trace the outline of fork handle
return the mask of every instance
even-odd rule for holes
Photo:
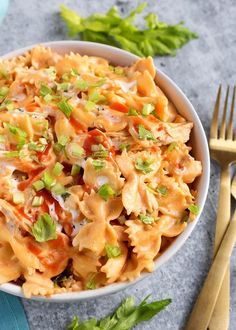
[[[216,222],[215,244],[214,249],[214,256],[218,249],[221,241],[225,232],[230,219],[230,210],[231,206],[230,199],[231,201],[230,182],[230,178],[229,165],[222,167],[220,179],[220,184],[217,215]],[[230,295],[230,272],[228,267],[226,271],[225,275],[219,295],[208,327],[209,330],[227,330],[229,326]]]
[[[218,251],[210,270],[205,281],[202,289],[199,295],[186,327],[185,330],[206,330],[210,320],[210,318],[220,290],[228,264],[235,242],[236,236],[236,210],[233,217],[233,219],[228,226],[228,227]]]

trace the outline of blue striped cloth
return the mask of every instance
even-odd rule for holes
[[[16,297],[5,293],[0,291],[0,329],[3,330],[30,330],[25,313],[23,306],[19,298]]]

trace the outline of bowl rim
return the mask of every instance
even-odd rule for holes
[[[200,179],[205,183],[198,192],[198,204],[200,207],[200,212],[194,221],[188,224],[186,228],[172,243],[162,255],[155,260],[155,267],[154,272],[170,259],[180,249],[192,232],[201,216],[206,200],[208,191],[210,176],[210,159],[207,139],[203,127],[196,111],[187,97],[170,77],[158,68],[157,72],[160,79],[166,83],[175,93],[188,111],[195,128],[199,135],[199,144],[201,148],[203,171]],[[9,59],[13,57],[21,55],[33,48],[40,45],[54,49],[61,48],[68,52],[73,48],[78,48],[78,52],[81,52],[85,54],[88,50],[94,53],[93,56],[96,56],[96,51],[104,52],[103,58],[107,58],[111,55],[119,58],[126,58],[127,62],[131,62],[140,58],[133,54],[118,48],[103,44],[84,41],[70,40],[62,41],[43,42],[31,45],[12,51],[0,56],[0,59]],[[142,280],[153,273],[146,272],[142,272],[140,277],[130,282],[120,282],[108,285],[97,289],[74,292],[70,292],[55,294],[49,297],[39,296],[33,296],[27,299],[48,302],[67,302],[87,300],[92,298],[96,298],[115,293],[131,286]],[[10,283],[7,283],[0,285],[0,290],[19,297],[25,298],[22,292],[21,286]],[[83,52],[83,46],[87,51]],[[175,104],[174,100],[171,101]]]

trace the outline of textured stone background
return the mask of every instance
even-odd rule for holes
[[[174,301],[166,310],[146,324],[141,325],[136,329],[154,329],[158,330],[169,329],[173,330],[182,329],[198,293],[210,265],[215,224],[215,219],[219,178],[219,168],[212,163],[211,172],[211,182],[206,205],[200,220],[191,236],[179,252],[165,265],[156,273],[151,275],[140,283],[120,293],[111,296],[82,303],[60,304],[41,303],[32,301],[23,301],[32,330],[65,329],[66,324],[76,313],[84,319],[91,317],[103,317],[113,310],[125,296],[134,295],[138,301],[149,293],[156,299],[171,297]],[[184,20],[188,26],[199,34],[200,38],[190,43],[177,53],[176,57],[155,58],[156,64],[178,84],[190,99],[197,110],[208,135],[211,114],[218,84],[236,84],[236,5],[235,0],[158,0],[148,0],[149,6],[146,10],[158,13],[160,18],[170,23],[174,23]],[[67,39],[66,31],[58,16],[58,4],[64,1],[52,0],[11,0],[9,12],[0,29],[0,54],[28,45],[44,41],[60,40]],[[105,11],[113,4],[117,3],[124,13],[137,5],[140,1],[88,0],[72,1],[65,0],[66,4],[77,10],[83,15],[87,15],[96,11]],[[231,261],[232,277],[231,321],[230,330],[236,329],[236,252]]]

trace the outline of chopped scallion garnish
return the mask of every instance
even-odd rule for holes
[[[52,92],[52,89],[48,86],[45,84],[41,84],[39,94],[40,92],[40,95],[44,97],[49,94],[49,96]]]
[[[144,126],[140,124],[139,126],[138,124],[138,131],[139,139],[142,140],[153,140],[155,141],[156,139],[151,131],[150,131],[146,129],[145,128]]]
[[[148,116],[149,115],[154,111],[155,107],[151,104],[145,104],[143,107],[142,111],[142,115],[144,116]]]
[[[80,171],[81,167],[79,165],[75,164],[74,164],[71,169],[71,175],[73,176],[77,175]]]
[[[35,181],[32,185],[36,191],[39,191],[45,188],[45,185],[43,181],[41,180],[37,180],[39,181]]]
[[[105,244],[105,248],[107,257],[110,258],[115,258],[120,256],[121,254],[121,250],[119,246],[117,246],[109,244]]]
[[[87,101],[86,102],[84,108],[86,111],[90,111],[95,108],[96,104],[93,102],[89,100]]]
[[[69,118],[72,112],[73,108],[66,100],[62,100],[58,103],[57,104],[58,108],[64,113],[67,118]]]
[[[62,184],[58,183],[57,183],[51,188],[51,192],[55,194],[56,195],[61,195],[66,193],[66,189],[65,188]]]
[[[34,207],[38,207],[42,205],[44,201],[44,200],[43,196],[36,196],[33,198],[32,205]]]
[[[77,157],[82,157],[85,153],[84,149],[76,143],[71,143],[69,146],[69,151],[72,157],[79,158]]]
[[[8,93],[9,92],[9,88],[6,86],[4,86],[0,88],[0,98],[5,97]]]
[[[151,223],[155,222],[155,218],[154,217],[143,214],[139,214],[139,219],[145,224],[153,224]]]
[[[199,206],[195,204],[191,204],[188,208],[188,209],[192,214],[197,215],[198,215],[198,214],[200,210]]]
[[[100,170],[104,168],[106,164],[105,161],[101,160],[93,160],[92,163],[95,169],[96,170]]]
[[[57,162],[56,162],[55,166],[53,168],[52,172],[55,176],[59,176],[61,174],[64,167],[61,163]]]
[[[98,193],[106,202],[109,198],[110,197],[112,197],[116,195],[115,192],[109,184],[104,184],[99,188]]]
[[[75,85],[79,90],[84,91],[88,89],[89,85],[87,81],[80,79],[78,79],[75,83]]]
[[[49,189],[51,188],[55,180],[53,176],[52,177],[50,173],[46,171],[46,173],[45,171],[42,178],[42,182],[43,181],[46,188]]]
[[[139,115],[136,109],[132,108],[129,108],[128,115],[129,116],[138,116]]]

